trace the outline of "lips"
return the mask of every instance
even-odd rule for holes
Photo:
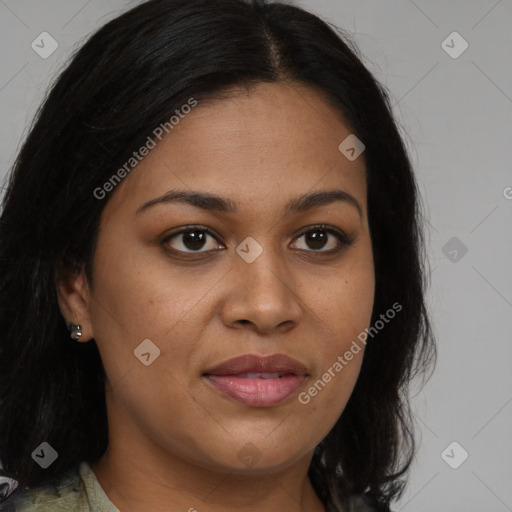
[[[302,384],[307,375],[307,368],[299,362],[283,354],[276,354],[265,357],[250,354],[246,354],[226,361],[206,371],[203,376],[216,390],[227,397],[252,407],[269,407],[282,403]]]
[[[307,372],[307,368],[297,361],[283,354],[275,354],[270,356],[262,357],[257,355],[248,354],[230,359],[213,368],[206,371],[205,374],[210,375],[237,375],[255,373],[264,373],[271,374],[278,373],[282,375],[286,374],[305,375]]]

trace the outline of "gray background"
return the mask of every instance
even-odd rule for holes
[[[404,498],[393,508],[403,512],[451,511],[492,512],[512,511],[512,227],[512,59],[512,4],[510,0],[441,1],[411,0],[305,0],[295,3],[350,31],[366,57],[364,63],[389,89],[416,170],[429,223],[428,238],[432,282],[428,298],[439,345],[439,363],[432,379],[413,399],[421,445]],[[0,31],[1,179],[6,175],[48,84],[63,66],[71,51],[82,43],[89,33],[138,2],[117,0],[0,0]],[[59,46],[51,56],[43,60],[31,47],[32,41],[45,30],[57,40]],[[445,51],[460,52],[462,40],[448,36],[456,30],[470,46],[455,59]],[[461,465],[463,449],[470,455]],[[456,470],[445,463],[460,464]],[[445,451],[454,440],[459,444]]]

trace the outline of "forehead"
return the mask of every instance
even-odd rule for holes
[[[236,89],[227,92],[223,99],[199,102],[189,113],[182,115],[172,130],[135,168],[117,187],[106,209],[131,208],[135,211],[142,202],[150,200],[172,189],[202,190],[226,197],[232,197],[240,206],[246,203],[253,206],[262,200],[284,202],[309,190],[338,187],[357,197],[365,209],[366,189],[364,154],[352,162],[338,150],[339,144],[351,134],[339,111],[331,106],[318,91],[300,84],[257,84],[252,90]]]

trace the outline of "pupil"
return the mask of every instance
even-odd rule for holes
[[[327,238],[327,234],[323,231],[314,231],[306,234],[306,241],[311,248],[316,249],[321,249],[325,245]]]
[[[199,250],[204,246],[205,240],[205,233],[196,229],[195,231],[189,231],[183,235],[183,243],[188,249],[195,250]],[[314,231],[306,234],[306,240],[308,245],[313,249],[321,249],[325,244],[327,240],[327,235],[325,231]]]
[[[201,249],[204,245],[205,241],[205,233],[196,229],[195,231],[190,231],[183,234],[183,243],[188,249],[195,250]]]

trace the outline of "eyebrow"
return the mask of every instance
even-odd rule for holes
[[[238,204],[230,199],[207,193],[196,191],[171,190],[163,195],[145,203],[138,208],[135,214],[137,216],[156,205],[175,202],[188,204],[206,211],[213,211],[233,214],[238,212]],[[320,206],[330,204],[337,201],[341,201],[351,205],[358,211],[360,217],[363,217],[362,209],[356,198],[342,190],[335,189],[331,190],[326,190],[302,195],[289,201],[284,208],[284,215],[285,217],[291,214],[301,213]]]

